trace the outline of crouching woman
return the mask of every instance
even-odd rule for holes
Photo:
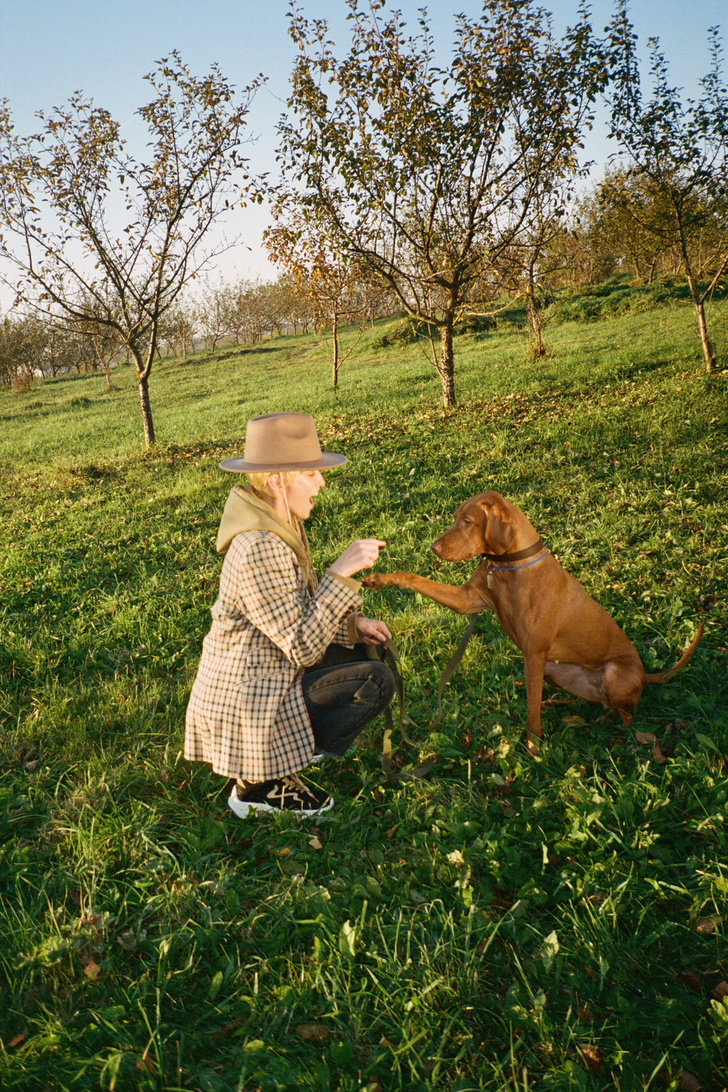
[[[225,554],[219,592],[186,713],[185,758],[209,763],[216,773],[235,780],[227,805],[241,818],[253,812],[284,810],[312,816],[332,807],[333,798],[297,776],[316,756],[328,755],[340,760],[360,731],[390,703],[396,686],[390,668],[379,660],[369,658],[364,645],[382,645],[391,635],[384,622],[363,616],[356,573],[375,564],[384,541],[374,538],[356,540],[335,560],[317,583],[303,525],[324,482],[322,470],[347,462],[345,456],[321,451],[313,418],[298,413],[275,413],[249,420],[243,457],[221,462],[222,469],[248,474],[248,485],[235,486],[228,497],[217,536],[217,551]]]

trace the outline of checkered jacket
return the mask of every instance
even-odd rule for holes
[[[273,531],[246,531],[234,537],[223,564],[219,597],[212,609],[213,625],[205,638],[197,676],[191,692],[186,715],[185,758],[209,763],[217,774],[259,782],[292,773],[306,766],[314,754],[314,740],[300,685],[304,669],[319,661],[330,643],[353,644],[352,615],[361,605],[357,581],[326,572],[312,595],[307,589],[294,552]]]

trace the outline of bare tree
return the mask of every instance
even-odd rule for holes
[[[155,438],[148,384],[159,336],[159,323],[186,285],[226,243],[209,252],[200,246],[220,214],[255,191],[240,151],[250,101],[259,79],[237,96],[215,65],[205,78],[194,77],[175,51],[147,76],[155,97],[138,111],[149,131],[149,160],[140,163],[126,153],[118,122],[77,92],[65,107],[40,116],[41,130],[25,139],[14,134],[7,101],[0,110],[0,219],[7,231],[0,241],[0,252],[11,268],[3,278],[26,303],[43,311],[59,310],[72,319],[93,321],[113,331],[135,361],[146,446],[153,445]],[[79,306],[79,299],[95,301],[92,311]]]

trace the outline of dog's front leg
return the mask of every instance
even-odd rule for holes
[[[471,581],[459,587],[444,584],[407,572],[395,572],[391,573],[369,573],[361,580],[364,586],[372,589],[393,586],[418,592],[460,614],[470,614],[486,609],[494,609],[490,596]]]
[[[546,653],[540,651],[536,652],[524,652],[524,661],[527,698],[527,749],[533,755],[539,754],[542,734],[541,711]]]

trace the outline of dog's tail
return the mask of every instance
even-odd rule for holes
[[[667,682],[673,678],[677,673],[683,669],[692,657],[699,643],[703,633],[705,623],[702,621],[694,638],[677,663],[670,668],[660,673],[655,674],[645,675],[644,682],[648,684],[659,684]]]

